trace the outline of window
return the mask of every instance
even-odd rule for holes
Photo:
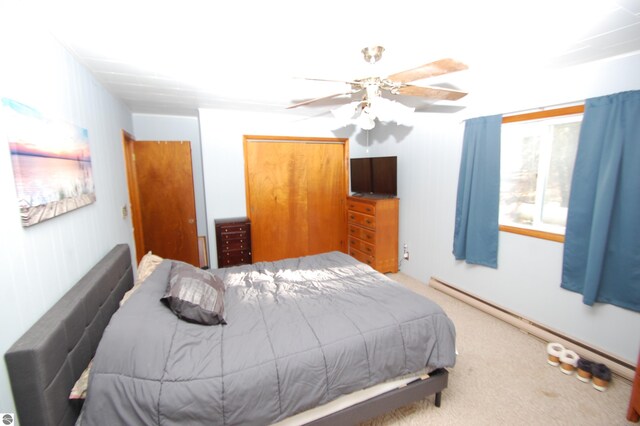
[[[499,220],[501,230],[560,241],[564,241],[564,236],[571,182],[577,147],[580,128],[584,106],[576,106],[513,116],[503,117],[501,144],[500,215]]]

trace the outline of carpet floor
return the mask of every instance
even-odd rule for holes
[[[595,390],[590,383],[582,383],[573,375],[565,375],[557,368],[547,364],[546,343],[519,330],[515,327],[399,272],[389,276],[416,292],[439,303],[456,326],[458,355],[455,367],[449,369],[449,386],[443,391],[441,408],[435,407],[433,396],[364,423],[369,426],[396,425],[590,425],[632,425],[625,418],[631,392],[631,384],[615,375],[605,393]]]

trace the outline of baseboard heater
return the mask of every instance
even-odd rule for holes
[[[568,349],[575,351],[579,356],[589,360],[607,365],[614,374],[632,383],[635,373],[635,366],[629,362],[586,343],[528,319],[495,304],[488,302],[477,296],[462,290],[435,277],[431,277],[429,284],[433,288],[449,295],[510,324],[525,332],[546,342],[558,342]],[[546,359],[546,355],[541,353],[541,359]]]

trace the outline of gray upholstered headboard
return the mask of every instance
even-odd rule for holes
[[[68,398],[71,389],[95,353],[103,332],[123,295],[134,284],[129,245],[122,244],[116,246],[100,261],[22,336],[5,354],[6,362],[19,421],[22,426],[54,426],[73,425],[79,415],[80,405]]]

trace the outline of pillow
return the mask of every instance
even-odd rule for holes
[[[152,254],[151,250],[148,253],[144,255],[139,264],[137,270],[137,275],[135,283],[133,287],[128,291],[124,295],[120,302],[120,306],[122,306],[140,286],[145,279],[155,270],[158,265],[162,262],[163,258]]]
[[[224,312],[224,284],[221,279],[205,271],[185,263],[173,261],[169,278],[169,282],[165,294],[160,300],[166,305],[180,318],[190,322],[208,325],[226,324],[223,316]]]
[[[69,395],[69,399],[85,399],[88,385],[88,381],[89,375],[93,360],[91,360],[87,368],[83,372],[80,377],[76,382]]]
[[[144,255],[140,262],[138,266],[137,273],[137,281],[141,282],[145,280],[155,269],[158,265],[162,262],[163,258],[153,254],[150,250],[148,253]]]

